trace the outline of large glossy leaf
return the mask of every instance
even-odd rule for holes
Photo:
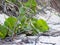
[[[25,21],[26,23],[27,17],[25,15],[21,15],[19,19],[20,22],[22,22],[20,23],[24,25]]]
[[[19,10],[20,15],[24,15],[25,13],[25,8],[24,7],[20,7]]]
[[[16,0],[5,0],[8,2],[16,3]]]
[[[24,4],[25,6],[31,8],[35,13],[37,2],[36,4],[36,0],[29,0],[25,3]]]
[[[32,2],[31,8],[35,13],[37,2],[36,4],[36,0],[32,0],[31,2]]]
[[[11,16],[9,18],[5,20],[4,24],[6,25],[4,26],[10,27],[8,28],[13,29],[16,24],[17,20],[15,17]]]
[[[16,26],[17,20],[15,17],[11,16],[9,18],[5,20],[4,25],[10,29],[9,33],[8,31],[9,35],[11,35],[13,30],[14,30],[14,26]]]
[[[1,39],[5,38],[6,34],[7,36],[7,31],[9,30],[5,29],[7,28],[1,25],[0,26],[0,38],[3,38]]]
[[[40,19],[38,20],[34,23],[35,29],[36,27],[39,31],[44,32],[48,31],[49,28],[46,22],[47,21],[42,20],[44,19]]]
[[[36,6],[36,0],[29,0],[25,3],[23,4],[27,7]]]

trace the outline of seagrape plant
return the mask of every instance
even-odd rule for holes
[[[0,38],[4,39],[5,37],[6,39],[6,35],[11,36],[13,38],[15,35],[24,33],[27,34],[35,35],[39,33],[39,32],[43,32],[44,33],[48,31],[49,29],[48,25],[47,25],[46,21],[45,21],[42,19],[37,19],[34,17],[36,13],[36,7],[37,5],[36,0],[28,0],[27,2],[23,2],[14,0],[6,0],[6,3],[12,2],[11,3],[19,5],[18,6],[19,12],[19,16],[18,17],[12,16],[8,16],[10,17],[6,19],[3,25],[0,24]]]

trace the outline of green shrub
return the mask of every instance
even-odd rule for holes
[[[0,26],[0,37],[3,39],[6,37],[7,33],[8,30],[6,29],[7,28],[1,25]]]
[[[0,36],[1,38],[5,38],[7,36],[5,35],[13,36],[18,33],[27,32],[24,34],[26,34],[31,31],[33,32],[30,34],[35,34],[33,35],[40,33],[38,32],[43,32],[43,33],[47,31],[48,31],[49,28],[46,22],[47,21],[42,20],[44,19],[39,19],[39,20],[33,17],[35,15],[36,11],[36,7],[37,5],[36,0],[28,0],[28,2],[23,2],[25,3],[19,2],[18,4],[21,6],[18,6],[19,10],[19,16],[18,17],[10,16],[8,16],[10,17],[6,19],[4,23],[4,25],[0,25]],[[17,0],[6,0],[7,2],[18,3],[15,1]]]

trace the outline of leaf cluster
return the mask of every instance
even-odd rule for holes
[[[20,6],[18,6],[19,10],[19,16],[18,17],[10,16],[8,16],[10,17],[6,19],[4,23],[4,25],[0,25],[0,36],[1,38],[5,38],[7,36],[5,35],[12,36],[12,37],[16,34],[21,34],[22,33],[34,35],[38,34],[39,32],[43,32],[43,33],[47,31],[48,31],[49,28],[46,22],[47,21],[45,21],[42,19],[38,19],[34,18],[34,17],[36,13],[36,7],[37,5],[36,0],[29,0],[26,2],[19,2],[16,0],[6,0],[6,2],[11,2]]]

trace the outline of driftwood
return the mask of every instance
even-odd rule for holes
[[[50,3],[52,8],[53,8],[59,12],[60,12],[60,0],[51,0],[51,2]]]
[[[58,12],[60,12],[60,0],[36,0],[39,5],[43,5],[41,4],[46,3],[56,10]]]
[[[8,5],[5,4],[5,0],[0,0],[0,13],[2,11],[3,13],[6,13],[8,15],[18,16],[20,14],[16,13],[16,11],[18,12],[17,10],[18,10],[18,7],[17,7],[18,6],[13,4],[13,7],[11,8],[11,4],[8,4]],[[50,5],[52,8],[56,9],[58,12],[60,12],[60,0],[50,0],[50,3],[49,0],[36,0],[36,1],[38,5],[41,5],[42,7],[43,3],[47,3],[49,5],[48,3],[52,4]],[[27,2],[28,0],[17,0],[17,1]],[[12,10],[13,9],[13,10]],[[16,10],[17,9],[17,10]]]

